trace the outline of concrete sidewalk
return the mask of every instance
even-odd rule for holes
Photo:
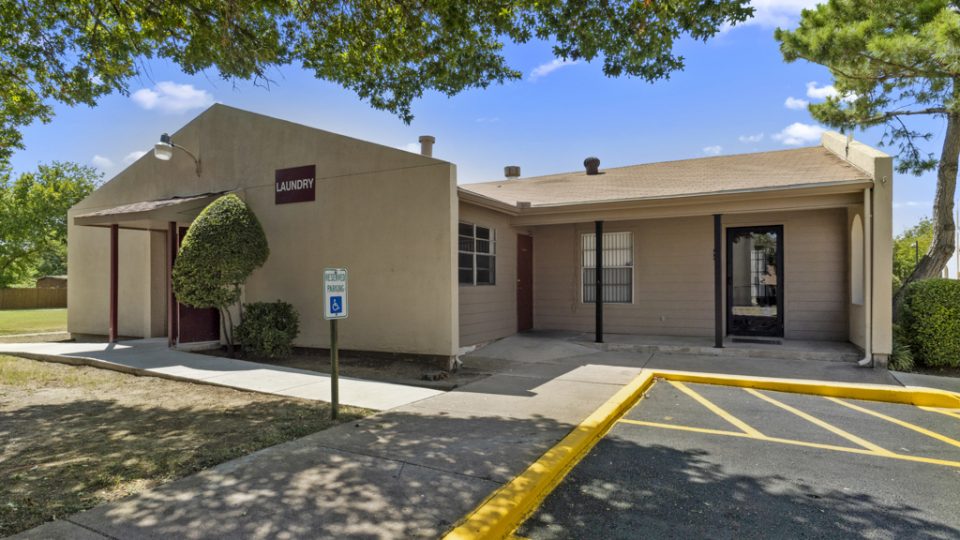
[[[111,369],[142,375],[149,375],[193,382],[201,382],[245,390],[250,390],[292,397],[325,401],[330,401],[330,377],[322,373],[285,367],[191,353],[168,348],[166,338],[123,341],[115,344],[66,342],[48,343],[0,343],[0,354],[4,353]],[[341,404],[379,410],[387,410],[442,394],[441,391],[404,385],[339,377],[339,399]]]
[[[107,504],[24,533],[17,538],[380,538],[438,537],[491,493],[527,467],[647,366],[707,370],[752,370],[754,375],[779,376],[788,369],[767,359],[726,359],[630,352],[603,352],[575,343],[550,341],[535,337],[515,336],[465,356],[467,366],[487,368],[498,373],[473,384],[258,452],[118,502]],[[808,379],[818,374],[861,382],[881,382],[883,373],[840,363],[810,361],[792,367]]]

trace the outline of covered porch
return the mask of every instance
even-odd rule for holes
[[[184,234],[197,215],[221,193],[204,193],[194,195],[127,204],[71,216],[74,234],[95,235],[99,237],[96,248],[83,255],[105,262],[106,270],[93,287],[85,287],[99,292],[102,296],[97,304],[103,307],[106,317],[104,331],[87,331],[82,334],[106,334],[111,344],[122,338],[151,338],[166,335],[168,346],[208,341],[219,341],[219,315],[216,310],[196,309],[178,303],[173,292],[171,277],[174,261]],[[75,311],[69,317],[81,317],[87,314]],[[103,313],[94,318],[103,320]]]

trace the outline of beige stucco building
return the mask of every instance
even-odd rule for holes
[[[589,333],[592,338],[612,334],[713,337],[719,346],[734,335],[753,339],[851,342],[880,360],[890,354],[892,158],[832,132],[817,147],[602,169],[588,159],[585,170],[534,178],[511,177],[500,181],[457,186],[455,164],[219,105],[213,106],[173,135],[172,142],[196,154],[197,162],[178,150],[168,162],[144,156],[69,211],[69,331],[78,334],[109,334],[113,303],[116,336],[169,337],[172,344],[219,339],[215,319],[174,303],[167,280],[177,238],[204,206],[224,192],[236,193],[248,203],[263,224],[272,252],[267,264],[253,274],[243,290],[245,302],[287,300],[299,310],[302,330],[297,346],[327,347],[327,327],[322,317],[320,275],[325,267],[348,267],[350,274],[350,318],[340,326],[341,345],[347,349],[454,357],[463,348],[532,329]]]

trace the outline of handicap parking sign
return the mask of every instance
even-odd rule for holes
[[[323,273],[323,296],[324,300],[323,307],[323,316],[326,320],[347,318],[348,314],[347,271],[345,268],[326,268]]]

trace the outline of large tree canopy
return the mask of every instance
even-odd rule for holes
[[[939,275],[955,248],[954,198],[960,150],[960,16],[956,0],[830,0],[804,12],[799,27],[794,31],[777,30],[775,36],[787,61],[802,59],[826,66],[833,76],[839,94],[809,108],[813,116],[825,124],[847,130],[857,127],[886,126],[882,144],[895,146],[898,151],[897,171],[917,174],[937,168],[937,188],[933,210],[933,240],[930,247],[904,283]],[[934,134],[910,127],[911,116],[926,115],[946,119],[946,129],[940,155],[925,152],[917,145]],[[898,290],[896,304],[903,298]]]
[[[40,273],[65,273],[67,225],[67,210],[87,196],[94,188],[102,175],[92,168],[72,163],[55,162],[49,165],[39,165],[37,172],[25,173],[13,180],[7,173],[0,175],[0,287],[20,284]]]
[[[390,111],[410,122],[412,101],[430,89],[453,95],[465,89],[522,77],[506,63],[502,51],[505,41],[523,43],[533,39],[552,40],[557,57],[601,61],[607,76],[630,75],[653,81],[684,67],[683,58],[674,54],[674,42],[684,35],[704,41],[725,25],[743,21],[753,13],[746,0],[579,0],[508,0],[484,1],[438,0],[188,0],[173,2],[150,0],[5,0],[0,3],[0,164],[22,143],[19,129],[35,120],[50,121],[53,103],[94,105],[98,98],[115,91],[126,94],[130,80],[142,72],[144,59],[166,58],[191,75],[211,67],[224,79],[249,79],[269,85],[271,68],[295,63],[313,71],[318,78],[340,83],[377,108]]]

